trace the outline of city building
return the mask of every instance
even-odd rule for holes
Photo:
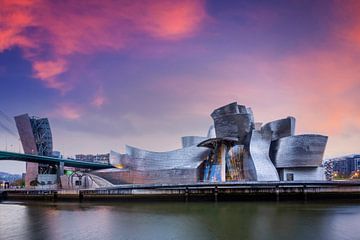
[[[23,147],[24,153],[29,154],[45,156],[51,156],[53,151],[52,135],[49,122],[47,118],[43,118],[31,117],[27,114],[23,114],[15,117],[16,127],[17,127],[21,142]],[[32,185],[36,185],[37,183],[50,184],[56,184],[56,166],[52,165],[42,164],[27,162],[26,165],[25,186],[28,187]]]
[[[338,179],[345,179],[356,178],[360,177],[355,175],[360,171],[360,154],[355,154],[357,155],[352,155],[334,158],[326,160],[327,165],[331,165],[331,167],[329,170],[329,175],[331,175],[331,179],[335,180]]]
[[[94,162],[108,164],[109,162],[110,154],[108,153],[106,154],[76,154],[75,156],[75,160],[91,162]]]

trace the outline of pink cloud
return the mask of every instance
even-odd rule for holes
[[[167,39],[176,39],[185,37],[197,30],[201,23],[206,17],[206,13],[203,4],[205,3],[202,1],[185,0],[183,1],[155,1],[147,7],[145,17],[137,19],[139,25],[155,37]]]
[[[102,88],[98,88],[98,90],[94,97],[93,98],[91,102],[91,105],[95,107],[100,108],[108,101],[106,97],[104,95]]]
[[[54,117],[61,118],[69,120],[77,120],[81,118],[83,112],[81,108],[79,106],[71,105],[73,104],[68,104],[64,103],[66,104],[61,104],[56,107],[55,111],[49,114],[49,115]]]
[[[344,132],[346,125],[351,124],[360,128],[360,109],[358,105],[360,98],[354,89],[360,89],[360,64],[353,52],[338,49],[331,52],[319,50],[281,58],[267,58],[261,55],[247,56],[238,56],[230,57],[208,68],[214,70],[205,75],[196,78],[186,75],[163,79],[149,87],[151,91],[171,94],[171,99],[175,98],[188,108],[189,114],[198,114],[202,112],[206,117],[209,106],[215,107],[236,100],[241,103],[253,106],[258,121],[267,121],[286,116],[282,114],[294,115],[300,122],[298,130],[305,132],[316,132],[335,135]]]
[[[39,0],[17,1],[0,0],[0,52],[14,46],[22,47],[26,58],[32,62],[36,77],[40,79],[47,87],[57,89],[63,92],[70,89],[71,82],[59,79],[59,74],[67,71],[67,67],[71,67],[72,55],[77,54],[91,54],[102,51],[113,51],[125,48],[141,33],[153,38],[167,40],[177,40],[193,35],[206,17],[204,1],[181,0],[173,1],[164,0],[158,1],[135,1],[125,0],[112,2],[108,1],[51,1]],[[50,49],[44,53],[44,46]],[[47,58],[42,58],[45,54]]]
[[[34,77],[39,79],[44,82],[47,87],[57,89],[64,93],[65,92],[70,89],[70,86],[65,82],[56,79],[57,76],[67,70],[67,62],[63,60],[58,60],[56,61],[34,61],[33,64],[34,73]]]
[[[338,0],[336,6],[334,9],[336,15],[339,20],[335,26],[336,29],[335,34],[338,39],[344,40],[353,45],[357,47],[357,50],[360,50],[360,1],[354,0],[342,1]]]

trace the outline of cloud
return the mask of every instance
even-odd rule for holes
[[[155,37],[167,39],[173,39],[182,38],[194,32],[199,27],[201,22],[206,18],[206,14],[203,5],[203,1],[193,1],[186,1],[153,1],[146,10],[147,10],[145,16],[137,19],[139,25]]]
[[[80,107],[73,104],[63,103],[57,106],[54,111],[48,114],[51,117],[60,118],[68,120],[77,120],[81,118],[83,113],[83,111]]]
[[[91,105],[95,107],[100,108],[107,102],[107,98],[104,95],[102,87],[100,89],[99,87],[96,93],[91,102]]]
[[[66,83],[55,78],[59,75],[67,70],[67,62],[63,60],[58,60],[56,61],[35,61],[33,62],[34,76],[35,78],[39,79],[44,82],[47,87],[57,89],[61,91],[61,92],[65,92],[71,88]]]
[[[194,77],[190,74],[160,79],[155,83],[151,83],[154,87],[149,86],[154,95],[159,94],[169,94],[168,98],[182,106],[186,106],[185,111],[192,115],[203,114],[208,115],[209,106],[216,107],[237,100],[240,104],[252,105],[257,121],[268,121],[290,115],[297,117],[299,121],[299,130],[303,132],[315,132],[334,135],[339,134],[346,130],[346,126],[350,124],[360,127],[360,110],[358,106],[360,98],[357,92],[360,88],[360,64],[355,53],[341,49],[335,49],[331,51],[319,50],[308,51],[301,54],[276,57],[266,57],[262,55],[255,55],[233,56],[208,65],[211,70],[205,75]],[[185,114],[182,109],[179,114]]]
[[[0,52],[15,46],[20,47],[23,51],[26,58],[32,62],[36,78],[40,79],[47,87],[57,89],[63,92],[70,89],[71,81],[58,78],[60,74],[66,72],[71,65],[74,54],[91,54],[104,51],[117,51],[131,46],[140,36],[162,40],[179,40],[190,36],[198,30],[206,17],[204,1],[180,0],[170,1],[166,0],[154,1],[141,0],[137,1],[126,0],[118,1],[56,1],[36,0],[18,1],[0,0]]]
[[[334,10],[338,20],[336,24],[336,32],[339,37],[350,42],[351,43],[356,45],[360,50],[360,2],[356,0],[342,1],[336,0],[337,6]]]

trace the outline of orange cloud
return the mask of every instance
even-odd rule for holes
[[[151,4],[147,10],[147,15],[143,18],[139,18],[138,20],[145,30],[151,33],[153,36],[168,39],[181,38],[190,34],[196,30],[199,26],[202,20],[207,17],[203,5],[203,1],[186,0],[177,2],[175,1],[155,1]]]
[[[75,54],[91,54],[101,51],[110,51],[117,50],[127,47],[139,34],[144,34],[154,38],[168,40],[178,40],[192,35],[200,26],[206,16],[204,5],[204,1],[180,0],[139,1],[125,0],[112,2],[108,1],[56,1],[36,0],[20,1],[0,0],[0,52],[13,46],[17,46],[23,49],[26,58],[32,62],[36,77],[43,81],[47,87],[58,89],[64,92],[64,82],[58,79],[58,75],[66,71],[71,65],[71,57]]]
[[[67,63],[63,60],[59,60],[55,61],[34,61],[33,64],[33,68],[35,72],[34,77],[35,77],[43,81],[47,87],[57,89],[61,91],[62,92],[64,92],[70,89],[70,86],[69,86],[64,82],[57,80],[56,77],[67,70]]]

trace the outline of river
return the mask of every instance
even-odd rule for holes
[[[66,203],[38,202],[1,202],[0,207],[0,239],[89,239],[200,239],[292,239],[318,240],[345,239],[360,239],[360,202],[350,202],[324,203],[316,202],[308,203],[286,202],[221,202],[217,203],[209,202],[180,203],[175,202],[95,203],[78,203],[70,202]]]

